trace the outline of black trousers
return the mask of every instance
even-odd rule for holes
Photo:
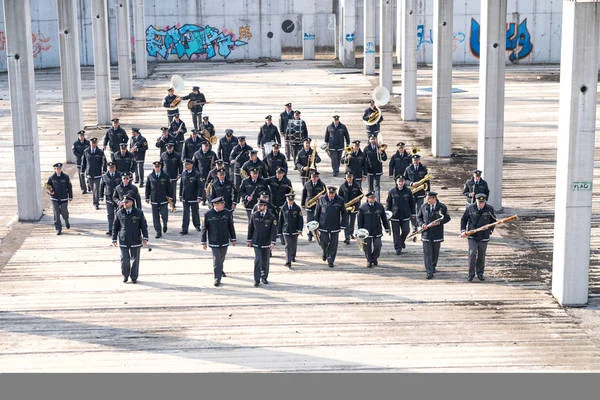
[[[474,276],[475,274],[479,275],[484,273],[485,263],[485,258],[488,241],[478,241],[469,237],[468,241],[469,269],[469,275]]]
[[[337,253],[338,246],[339,232],[320,231],[320,242],[323,253],[327,260],[328,264],[334,264]]]
[[[202,111],[197,112],[191,111],[192,118],[194,129],[196,129],[197,130],[201,123],[202,119]]]
[[[418,212],[424,202],[424,196],[420,197],[414,197],[415,203],[415,214],[418,215]],[[416,218],[415,218],[411,220],[411,224],[413,228],[413,232],[415,230],[417,230],[418,226],[417,227],[417,222]]]
[[[376,196],[377,202],[380,202],[380,186],[381,174],[368,174],[368,183],[369,191],[373,191],[374,192]]]
[[[283,238],[285,247],[286,263],[291,263],[295,259],[297,250],[298,235],[283,234],[282,236]]]
[[[314,209],[315,208],[311,209],[306,208],[306,221],[307,223],[314,220]],[[313,236],[313,234],[310,230],[308,233],[308,237],[310,240]]]
[[[405,240],[410,231],[410,220],[406,220],[398,221],[392,220],[391,225],[393,237],[394,247],[396,252],[401,252],[405,247]]]
[[[290,140],[289,141],[286,137],[285,144],[285,153],[287,161],[290,161],[294,159],[293,145]]]
[[[423,245],[424,261],[426,271],[428,274],[435,273],[438,260],[441,244],[441,242],[422,241]]]
[[[349,222],[348,226],[347,226],[344,231],[346,241],[347,240],[353,235],[355,223],[357,215],[357,213],[355,212],[349,214]]]
[[[117,209],[117,205],[113,202],[113,200],[106,196],[105,195],[105,200],[107,216],[108,226],[108,231],[112,233],[114,220],[115,218],[115,213]]]
[[[223,247],[211,247],[213,258],[213,263],[214,279],[221,279],[223,272],[224,262],[228,248],[228,245]]]
[[[90,188],[92,192],[93,196],[93,205],[98,206],[102,194],[101,191],[101,177],[94,178],[90,177],[88,177],[88,185]]]
[[[363,247],[363,251],[367,260],[367,262],[371,263],[377,261],[380,255],[382,246],[382,241],[381,237],[369,237],[365,239]]]
[[[191,212],[192,222],[195,228],[200,228],[199,205],[197,201],[182,201],[183,205],[182,231],[186,232],[188,231],[190,216],[190,210]]]
[[[269,255],[270,251],[268,247],[264,248],[258,247],[253,247],[255,252],[254,271],[254,281],[259,282],[261,277],[262,278],[268,279],[270,259]]]
[[[52,200],[54,223],[55,228],[58,232],[62,230],[62,225],[60,217],[64,218],[65,224],[69,219],[68,204],[68,200]]]
[[[168,219],[168,206],[165,202],[165,204],[152,204],[153,226],[157,234],[162,234],[161,218],[164,224],[167,225]]]
[[[339,170],[340,162],[342,156],[343,150],[330,150],[329,153],[331,159],[331,163],[334,176],[336,176],[339,174]]]
[[[234,185],[235,183],[236,189],[240,190],[239,189],[242,181],[242,178],[240,174],[236,174],[234,173],[235,180]]]
[[[85,177],[81,169],[81,164],[77,165],[78,175],[79,180],[80,188],[82,192],[86,192],[88,189]]]
[[[136,161],[136,163],[134,173],[134,183],[136,183],[140,182],[143,187],[144,181],[144,162],[145,161],[141,160],[140,161]]]
[[[137,280],[139,272],[139,261],[141,246],[137,247],[120,247],[121,253],[121,268],[123,277],[131,277],[132,280]]]
[[[246,211],[247,216],[248,220],[248,223],[250,223],[252,213],[252,209],[247,208],[245,209]]]
[[[172,179],[170,180],[171,190],[172,196],[173,206],[176,206],[177,194],[177,179]]]

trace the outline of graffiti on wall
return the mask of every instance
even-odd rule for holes
[[[510,52],[509,59],[513,63],[530,55],[533,49],[533,45],[530,34],[527,27],[527,19],[525,19],[517,25],[514,23],[507,24],[506,39],[506,51]],[[471,27],[470,48],[474,57],[479,58],[480,54],[480,25],[473,17],[471,20]]]
[[[209,25],[203,26],[191,24],[186,24],[182,26],[164,27],[147,26],[146,35],[146,45],[148,54],[153,57],[160,57],[166,60],[172,54],[176,55],[179,59],[186,57],[189,59],[205,59],[209,60],[218,55],[226,58],[238,47],[246,45],[248,42],[237,39],[235,33],[226,29],[220,30]],[[243,33],[244,38],[249,39],[252,37],[249,25],[241,26],[239,30],[241,39]]]
[[[52,47],[50,43],[51,38],[46,37],[43,33],[40,32],[36,33],[32,33],[32,38],[33,58],[35,58],[42,52],[48,51]],[[6,51],[6,36],[4,31],[0,31],[0,51]]]
[[[427,33],[424,25],[420,24],[417,27],[417,51],[422,46],[428,44],[433,44],[433,38],[432,29],[429,29]],[[453,32],[453,51],[457,50],[458,46],[464,42],[466,38],[465,32]]]

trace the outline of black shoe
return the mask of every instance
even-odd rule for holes
[[[469,274],[468,279],[469,282],[473,281],[474,277],[474,275],[470,275]]]
[[[62,231],[61,230],[57,230],[56,233],[56,235],[61,235],[62,233]]]
[[[272,252],[273,251],[269,251],[269,257],[273,257]]]
[[[156,239],[157,237],[157,239],[162,237],[163,236],[159,233],[157,233],[155,237]]]
[[[139,182],[139,180],[134,180],[134,184],[138,184]]]
[[[144,186],[144,184],[142,183],[138,186],[141,188],[145,187]]]
[[[427,280],[429,280],[433,278],[433,274],[432,273],[428,273],[426,277]]]
[[[254,287],[259,287],[260,283],[259,281],[255,281],[254,283]]]
[[[125,283],[128,281],[128,277],[124,277],[123,280],[124,284]]]
[[[323,255],[322,258],[323,261],[326,261],[327,259],[326,255]]]
[[[434,275],[437,271],[436,268],[434,268],[433,271]]]
[[[344,240],[344,243],[347,245],[351,244],[350,243],[350,239],[348,238]]]
[[[396,255],[401,255],[402,254],[401,250],[396,250]]]
[[[132,279],[132,283],[135,284],[137,283],[137,279]]]
[[[478,274],[477,276],[480,281],[484,281],[485,279],[483,275],[484,274]]]
[[[220,286],[220,279],[215,279],[214,282],[214,286],[216,286],[216,287]]]
[[[404,242],[402,242],[401,245],[402,249],[404,249],[406,247]]]
[[[88,194],[88,191],[85,190],[83,191],[82,192],[83,195]]]
[[[262,283],[266,285],[270,284],[269,283],[267,279],[268,278],[261,278]]]
[[[368,268],[372,268],[373,266],[374,265],[370,262],[368,262],[366,267]]]
[[[194,228],[198,231],[201,231],[201,227],[198,226]]]
[[[167,226],[165,223],[162,229],[163,233],[166,233],[167,231]]]
[[[296,258],[294,258],[296,257],[292,258],[292,262],[296,262]]]
[[[112,232],[110,231],[108,231],[106,232],[105,233],[106,236],[111,236],[112,234]]]
[[[98,210],[99,210],[99,205],[95,205],[95,209]]]
[[[70,224],[68,220],[66,221],[65,222],[66,229],[70,229]]]
[[[308,236],[308,241],[311,242],[313,241],[313,237],[312,236]]]
[[[376,260],[374,260],[373,263],[376,267],[378,265],[378,261]]]
[[[179,234],[182,235],[186,235],[189,233],[186,231],[180,231]]]
[[[226,273],[223,271],[222,273],[222,277],[227,277]]]
[[[288,262],[283,265],[287,267],[290,269],[291,269],[291,262]]]
[[[329,268],[334,268],[334,264],[332,263],[330,263],[328,264]]]

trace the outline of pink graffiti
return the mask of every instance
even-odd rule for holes
[[[47,37],[40,32],[36,33],[32,33],[32,38],[33,58],[36,58],[42,51],[48,51],[52,47],[50,43],[51,38]],[[0,51],[6,51],[6,36],[4,31],[0,31]]]

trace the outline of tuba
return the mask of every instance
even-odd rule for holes
[[[379,107],[384,105],[388,103],[390,99],[390,93],[388,89],[383,86],[377,86],[373,91],[371,96],[375,104],[376,109],[370,116],[367,121],[363,121],[367,126],[371,126],[377,124],[380,120],[382,115]]]
[[[411,150],[411,154],[414,155],[418,154],[420,152],[420,148],[418,146],[414,145]]]
[[[217,143],[217,137],[215,136],[211,136],[209,131],[205,129],[202,132],[202,137],[207,140],[210,144],[212,146],[216,145]]]
[[[412,194],[414,194],[422,190],[428,190],[429,186],[429,182],[432,178],[432,175],[428,173],[420,180],[413,183],[417,186],[412,187],[411,190]]]
[[[306,225],[308,231],[312,233],[315,237],[318,244],[320,245],[320,233],[318,229],[319,227],[319,222],[315,220],[311,221],[309,221]]]
[[[361,228],[354,231],[354,235],[357,241],[358,246],[361,251],[363,248],[365,239],[369,236],[369,234],[368,230],[364,228]]]

